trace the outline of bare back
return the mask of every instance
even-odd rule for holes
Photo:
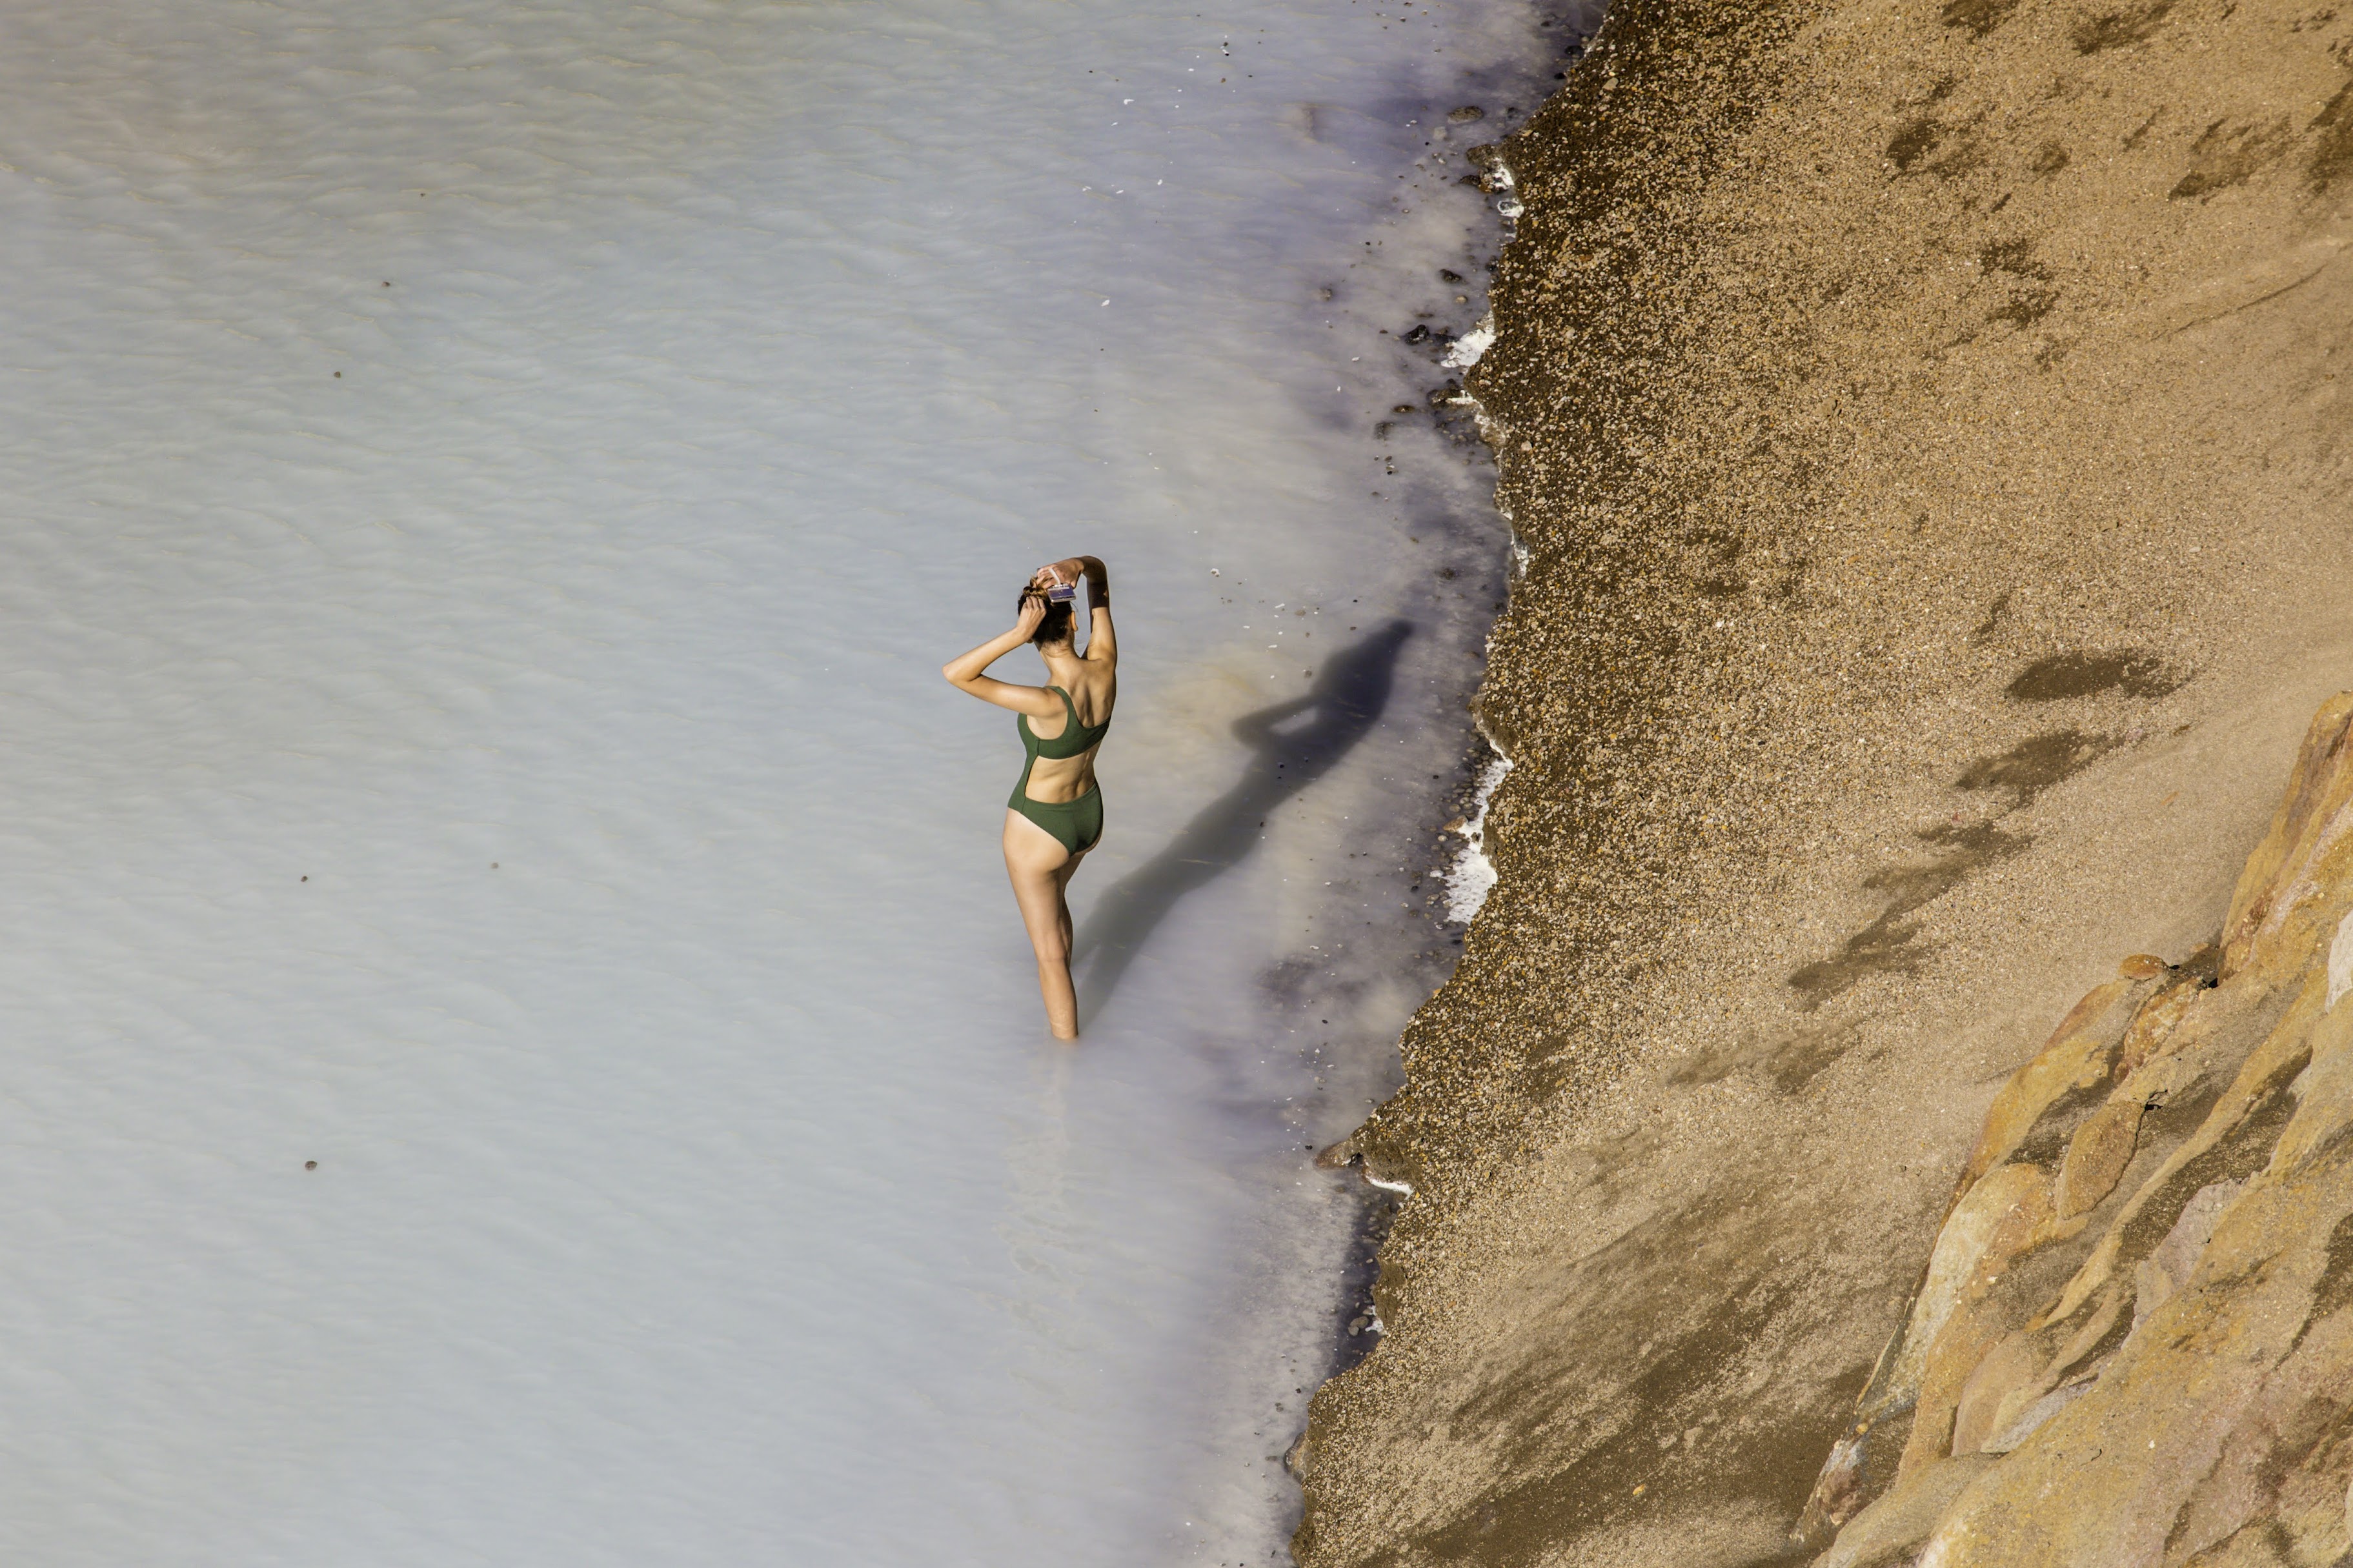
[[[1108,658],[1099,667],[1091,658],[1075,658],[1065,660],[1050,660],[1050,671],[1061,678],[1053,682],[1070,696],[1071,705],[1082,725],[1092,730],[1109,721],[1116,695],[1116,668]],[[1101,743],[1067,757],[1039,756],[1029,769],[1027,797],[1046,804],[1062,804],[1080,798],[1095,787],[1094,763]],[[1024,714],[1022,721],[1039,742],[1058,741],[1069,727],[1069,713],[1059,711],[1052,718],[1041,719]]]

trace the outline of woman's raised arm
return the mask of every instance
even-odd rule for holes
[[[1100,559],[1090,555],[1067,558],[1045,569],[1064,584],[1075,584],[1082,575],[1087,584],[1090,610],[1089,636],[1085,658],[1090,661],[1115,665],[1117,655],[1115,633],[1111,614],[1108,566]]]
[[[943,677],[960,689],[983,700],[1034,718],[1050,718],[1061,712],[1060,703],[1042,689],[993,679],[984,673],[995,661],[1028,641],[1045,615],[1045,601],[1039,595],[1025,595],[1021,602],[1018,620],[1013,628],[942,666]]]

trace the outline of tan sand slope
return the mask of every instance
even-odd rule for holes
[[[2142,956],[2086,996],[1996,1098],[1907,1317],[1824,1468],[1797,1533],[1832,1568],[1915,1560],[1945,1567],[2107,1563],[2337,1563],[2353,1551],[2353,694],[2325,705],[2307,737],[2284,800],[2237,888],[2221,944],[2176,967]]]
[[[1597,46],[1528,126],[1484,156],[1526,206],[1494,279],[1496,342],[1471,375],[1525,563],[1496,634],[1480,717],[1514,763],[1486,819],[1500,878],[1455,973],[1406,1032],[1407,1085],[1339,1152],[1412,1192],[1382,1258],[1380,1350],[1319,1394],[1297,1458],[1308,1510],[1294,1548],[1306,1564],[1736,1564],[1806,1558],[1836,1515],[1901,1539],[1997,1491],[2044,1439],[1989,1455],[2029,1414],[2114,1347],[2088,1345],[2043,1388],[2064,1345],[2001,1346],[2030,1320],[1962,1313],[1907,1343],[1905,1378],[1982,1378],[1957,1460],[1923,1427],[1904,1486],[1886,1490],[1901,1451],[1883,1434],[1799,1521],[1868,1385],[1886,1415],[1884,1350],[1949,1224],[2015,1248],[2050,1225],[2104,1231],[2184,1111],[2106,1112],[2063,1173],[2057,1148],[1971,1167],[1994,1099],[2073,1002],[2137,952],[2183,963],[2218,930],[2314,706],[2353,681],[2350,405],[2338,382],[2353,335],[2353,17],[2308,0],[1828,0],[1812,6],[1619,0]],[[2103,1040],[2128,1010],[2190,1005],[2160,974],[2111,994],[2075,1031]],[[2182,1563],[2169,1515],[2146,1551],[2050,1561]],[[2168,1279],[2195,1262],[2180,1237],[2154,1267]],[[2072,1479],[2031,1506],[2063,1512]],[[1943,1333],[1982,1335],[1976,1360]]]

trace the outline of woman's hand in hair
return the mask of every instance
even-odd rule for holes
[[[1039,592],[1032,591],[1022,595],[1019,601],[1015,632],[1020,639],[1026,641],[1034,634],[1045,617],[1048,608],[1048,602]]]

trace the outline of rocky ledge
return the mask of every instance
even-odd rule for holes
[[[2337,1564],[2353,1548],[2353,693],[2331,700],[2314,721],[2270,830],[2245,867],[2219,938],[2174,964],[2139,954],[2081,1000],[1995,1097],[1909,1308],[1817,1483],[1796,1533],[1824,1568],[2108,1563]]]

